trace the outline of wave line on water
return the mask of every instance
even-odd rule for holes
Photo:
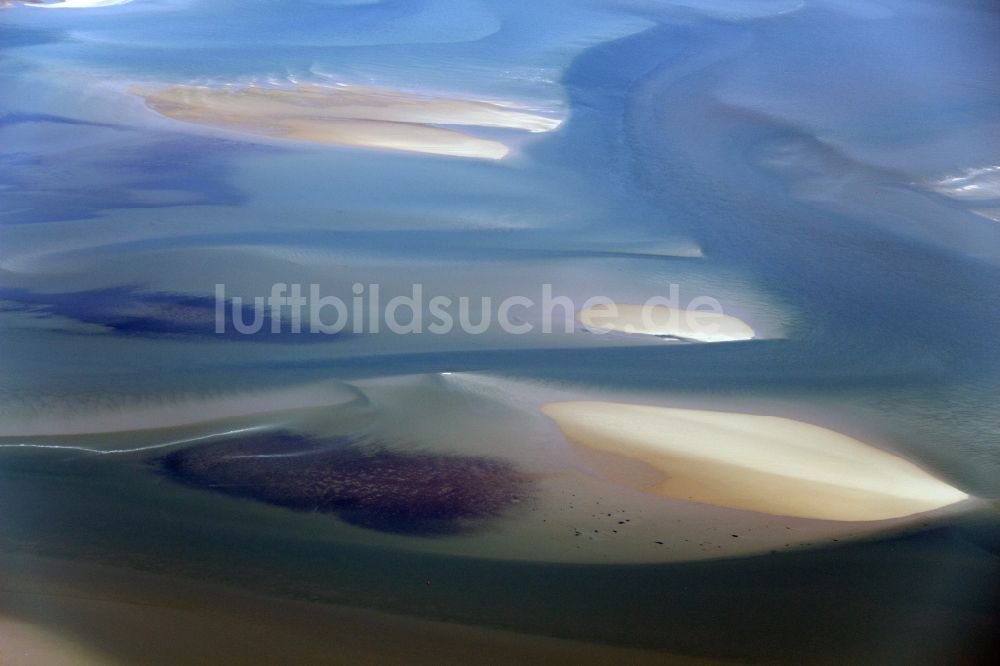
[[[223,432],[166,442],[143,447],[103,450],[79,446],[44,444],[16,443],[10,444],[0,444],[0,448],[26,448],[72,450],[102,455],[133,453],[200,441],[217,437],[246,433],[266,429],[268,426],[254,426],[246,428],[236,429]]]

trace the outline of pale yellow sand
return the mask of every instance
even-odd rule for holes
[[[710,311],[696,310],[685,310],[671,307],[655,305],[621,304],[615,303],[586,308],[577,313],[577,319],[588,329],[660,336],[700,342],[721,342],[753,339],[756,333],[749,325],[735,317]]]
[[[897,518],[944,507],[969,498],[965,493],[935,478],[905,459],[825,428],[785,418],[595,401],[548,402],[542,411],[556,422],[566,437],[580,447],[645,463],[644,474],[631,475],[619,468],[616,480],[631,480],[634,486],[652,494],[768,514],[840,521],[873,521]],[[660,478],[650,478],[650,469],[660,472]]]
[[[275,135],[284,138],[319,143],[390,149],[450,156],[495,159],[502,159],[510,150],[501,142],[477,138],[458,131],[416,124],[360,120],[295,120],[289,119],[282,122],[282,132]]]
[[[158,87],[134,85],[129,91],[143,98],[150,109],[176,120],[220,127],[271,137],[329,144],[383,148],[452,156],[500,159],[510,151],[502,142],[481,138],[439,125],[493,127],[539,132],[554,130],[562,121],[506,103],[481,100],[443,98],[362,86],[299,84],[289,89],[269,88],[250,85],[242,87],[226,86],[216,87],[181,85]]]

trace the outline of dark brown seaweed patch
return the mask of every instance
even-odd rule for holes
[[[171,478],[188,485],[304,511],[333,512],[348,523],[380,531],[430,536],[460,533],[476,529],[523,500],[530,489],[528,478],[508,462],[495,458],[394,451],[376,442],[360,442],[351,439],[315,440],[285,431],[244,436],[176,451],[159,460],[160,466]]]

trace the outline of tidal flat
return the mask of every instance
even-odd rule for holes
[[[994,664],[1000,651],[1000,363],[995,350],[1000,272],[997,10],[990,2],[747,0],[307,2],[224,0],[45,0],[2,3],[0,173],[0,662],[27,663],[545,663]],[[310,289],[345,308],[300,308],[297,332],[290,298]],[[460,308],[443,332],[428,330],[435,296]],[[345,324],[335,335],[309,329],[337,319]],[[650,322],[636,308],[657,303]]]

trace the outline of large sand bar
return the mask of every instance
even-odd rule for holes
[[[151,110],[176,120],[231,129],[268,137],[317,143],[391,149],[451,156],[496,159],[506,156],[510,149],[501,141],[478,137],[453,127],[484,127],[543,132],[555,129],[561,120],[512,103],[425,95],[401,91],[350,85],[297,84],[289,89],[258,86],[199,86],[189,85],[155,86],[133,85],[130,92],[143,98]]]
[[[873,521],[897,518],[937,509],[969,498],[965,493],[936,478],[905,459],[833,431],[807,423],[776,417],[594,401],[551,402],[542,407],[572,443],[583,448],[640,462],[662,475],[657,479],[645,474],[632,476],[631,484],[643,491],[667,497],[771,514],[839,521]]]

